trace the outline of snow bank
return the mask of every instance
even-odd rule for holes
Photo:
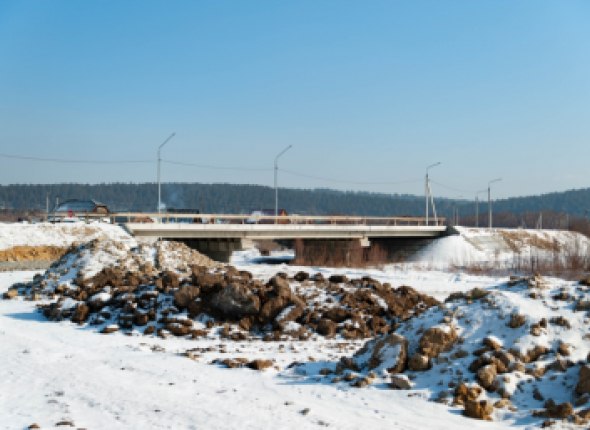
[[[0,250],[9,249],[15,246],[46,246],[67,247],[75,243],[87,242],[98,237],[104,237],[116,240],[126,240],[130,238],[129,234],[119,226],[98,222],[90,223],[78,222],[76,223],[59,223],[55,224],[47,223],[30,224],[20,223],[0,223]]]
[[[449,236],[436,240],[412,257],[411,261],[412,265],[423,268],[445,270],[451,268],[497,268],[515,269],[537,265],[550,264],[568,267],[575,260],[587,260],[587,256],[590,250],[590,239],[576,232],[551,230],[499,229],[491,229],[457,227],[459,235]]]

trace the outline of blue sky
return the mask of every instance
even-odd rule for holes
[[[441,160],[442,164],[431,171],[435,195],[470,198],[491,179],[503,177],[493,188],[498,197],[525,195],[590,186],[587,170],[590,145],[590,1],[440,1],[145,1],[5,0],[0,3],[0,154],[47,158],[97,160],[146,160],[136,164],[74,164],[0,158],[0,184],[20,183],[156,181],[156,148],[172,131],[177,134],[163,149],[162,158],[196,165],[162,164],[163,181],[252,183],[273,185],[273,157],[289,144],[294,147],[280,158],[279,184],[290,187],[343,189],[422,194],[425,166]],[[228,167],[233,169],[211,169],[203,166]]]

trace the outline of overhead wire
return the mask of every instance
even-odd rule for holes
[[[139,164],[152,163],[154,160],[101,160],[79,159],[52,158],[46,157],[41,157],[25,156],[2,153],[0,153],[0,158],[14,159],[32,161],[49,162],[69,164]]]
[[[363,185],[396,185],[401,184],[421,182],[421,179],[412,179],[400,181],[375,181],[377,182],[369,181],[355,181],[338,179],[319,176],[302,173],[286,169],[278,169],[279,171],[293,175],[307,178],[325,181],[329,182],[350,184]]]

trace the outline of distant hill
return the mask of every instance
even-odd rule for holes
[[[107,204],[113,211],[155,211],[157,204],[157,186],[153,183],[113,183],[109,184],[66,184],[12,185],[0,186],[0,208],[20,210],[45,210],[48,197],[50,210],[58,201],[75,198],[91,198]],[[422,216],[424,212],[424,197],[420,196],[358,192],[346,192],[327,189],[279,189],[279,205],[290,213],[307,214],[344,214],[368,216],[386,216],[399,215]],[[166,206],[181,209],[197,209],[204,213],[249,213],[254,210],[274,208],[274,190],[269,187],[253,185],[179,183],[163,183],[162,188],[162,201]],[[507,212],[515,215],[551,211],[582,217],[590,210],[590,188],[494,201],[494,213]],[[475,205],[473,201],[442,199],[436,199],[437,210],[440,216],[450,217],[456,207],[463,218],[475,214]],[[484,216],[487,209],[487,202],[480,202],[480,215]]]

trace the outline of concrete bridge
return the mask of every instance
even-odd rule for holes
[[[202,214],[163,214],[128,213],[114,215],[116,221],[122,223],[131,234],[138,237],[154,237],[181,241],[209,256],[220,261],[227,261],[233,251],[242,249],[242,240],[267,240],[295,242],[299,249],[299,261],[303,263],[306,250],[314,250],[317,255],[319,247],[329,248],[331,252],[341,252],[348,261],[352,253],[365,249],[363,253],[369,255],[371,247],[376,244],[390,251],[430,241],[438,237],[448,234],[444,219],[430,220],[414,217],[365,217],[343,216],[266,216]]]

